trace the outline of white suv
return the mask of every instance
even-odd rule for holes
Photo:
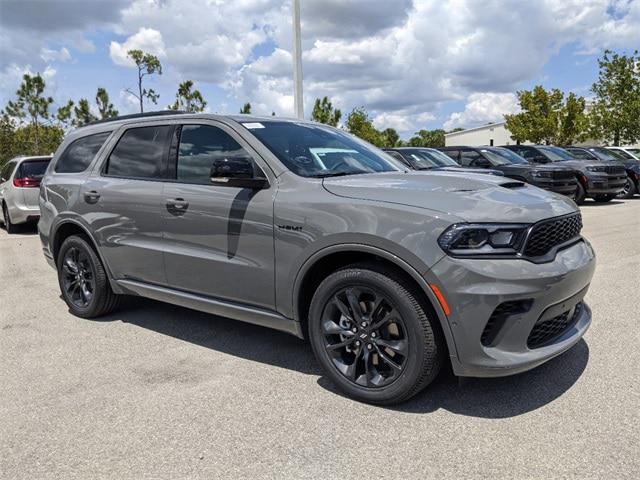
[[[31,222],[37,222],[40,216],[38,201],[40,182],[51,160],[51,156],[35,156],[31,157],[17,157],[9,161],[0,171],[0,204],[2,208],[2,214],[1,219],[8,233],[14,233],[16,224]]]

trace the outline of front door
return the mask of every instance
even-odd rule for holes
[[[235,157],[252,157],[256,169],[266,170],[246,143],[223,124],[186,124],[176,130],[169,163],[170,180],[164,185],[163,200],[163,221],[166,273],[169,284],[174,288],[226,300],[272,309],[275,305],[273,207],[275,184],[272,178],[270,187],[261,190],[213,185],[211,181],[211,168],[215,160]]]

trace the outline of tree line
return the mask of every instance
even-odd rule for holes
[[[593,99],[588,103],[586,99],[573,93],[566,95],[559,89],[547,90],[541,86],[517,92],[521,113],[505,115],[506,126],[515,141],[564,145],[590,138],[614,145],[632,144],[640,140],[640,57],[636,51],[631,55],[621,55],[607,50],[599,61],[599,76],[591,88]],[[86,98],[81,98],[76,102],[69,100],[53,112],[54,98],[45,95],[46,84],[41,75],[24,74],[22,82],[13,99],[0,112],[0,166],[9,159],[17,155],[49,154],[55,151],[69,129],[82,126],[97,120],[112,118],[118,115],[105,88],[98,87],[93,102]],[[365,107],[356,107],[347,115],[343,127],[351,133],[379,147],[413,146],[418,147],[439,147],[445,144],[445,129],[421,129],[407,140],[403,140],[394,128],[377,129]],[[160,95],[144,83],[151,75],[162,75],[162,65],[157,56],[135,49],[126,53],[136,66],[136,86],[124,90],[137,100],[140,112],[144,112],[145,103],[157,105]],[[179,85],[173,102],[166,109],[194,112],[203,112],[208,105],[200,91],[194,88],[194,81],[186,80]],[[330,99],[326,96],[316,99],[311,115],[311,120],[337,127],[342,119],[342,111],[334,107]],[[251,104],[246,102],[240,110],[242,114],[251,114]]]

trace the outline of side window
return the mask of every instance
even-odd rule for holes
[[[55,165],[54,170],[57,173],[79,173],[85,171],[91,163],[95,156],[111,133],[112,132],[105,132],[96,134],[77,139],[68,146],[61,155]]]
[[[184,125],[181,129],[176,168],[176,179],[181,182],[211,185],[211,171],[214,161],[220,159],[251,158],[250,154],[228,134],[218,127],[203,125]]]
[[[471,166],[475,166],[476,161],[482,157],[478,152],[471,150],[466,150],[461,152],[460,164],[465,167]]]
[[[521,149],[516,152],[524,158],[528,159],[532,159],[537,157],[540,155],[533,149]]]
[[[173,131],[173,126],[151,126],[129,129],[124,133],[111,153],[104,173],[111,176],[147,179],[156,179],[164,177],[163,168],[169,134]]]
[[[457,150],[444,150],[443,153],[444,153],[454,160],[454,161],[459,162],[459,151]]]
[[[394,151],[386,151],[386,153],[403,164],[403,165],[407,166],[411,168],[410,162],[403,157],[403,155],[398,152]]]
[[[14,168],[16,164],[15,162],[11,162],[6,165],[3,168],[0,175],[2,181],[6,181],[10,178]]]

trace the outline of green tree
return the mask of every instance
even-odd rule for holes
[[[603,56],[599,61],[599,74],[598,79],[592,86],[591,90],[595,95],[595,99],[589,113],[590,131],[591,136],[600,139],[617,146],[623,144],[633,144],[640,140],[640,57],[637,50],[630,56],[622,55],[606,50]]]
[[[143,89],[143,80],[145,76],[151,75],[156,73],[162,75],[162,65],[157,57],[138,49],[134,49],[127,52],[127,56],[133,60],[137,67],[137,94],[129,88],[125,90],[139,100],[140,113],[144,112],[143,102],[145,98],[157,105],[159,95],[152,89]]]
[[[0,119],[0,170],[6,162],[14,156],[14,142],[16,126],[14,120],[9,117],[5,112],[2,112]]]
[[[387,128],[381,132],[383,147],[392,148],[398,146],[399,140],[400,140],[399,135],[394,128]]]
[[[586,103],[584,98],[571,93],[566,98],[563,92],[558,89],[546,90],[541,86],[537,86],[531,91],[517,91],[520,106],[522,111],[517,114],[505,115],[506,127],[511,133],[514,140],[521,141],[530,141],[534,143],[559,144],[569,144],[585,138],[587,127],[587,118],[585,112]]]
[[[245,103],[240,111],[240,114],[251,114],[251,104],[247,102],[248,103]]]
[[[28,74],[24,74],[22,83],[16,93],[16,100],[8,102],[5,112],[10,116],[22,120],[28,119],[33,128],[33,139],[36,151],[38,150],[40,139],[40,127],[43,121],[49,119],[49,108],[53,101],[52,97],[43,96],[46,85],[44,80],[39,73],[34,76]]]
[[[357,108],[354,108],[348,116],[346,122],[346,127],[349,132],[370,143],[379,147],[383,146],[384,142],[382,135],[373,125],[373,123],[364,107]]]
[[[79,100],[77,105],[73,108],[74,112],[75,119],[73,121],[74,126],[79,127],[83,126],[99,119],[91,112],[90,105],[88,99],[83,98]]]
[[[199,90],[192,90],[194,83],[190,80],[186,80],[179,85],[174,104],[169,106],[168,108],[174,110],[183,110],[189,112],[203,112],[207,104]]]
[[[336,127],[341,119],[342,114],[340,110],[333,107],[332,103],[326,96],[321,99],[317,98],[315,102],[311,117],[311,119],[317,122]]]
[[[73,124],[73,111],[74,103],[71,99],[66,104],[58,108],[56,115],[56,119],[60,125],[64,129],[69,129]]]
[[[415,147],[425,147],[436,148],[445,146],[445,131],[441,129],[430,130],[420,129],[409,141],[409,145]]]
[[[115,109],[114,105],[110,103],[110,99],[108,93],[105,88],[98,87],[95,99],[101,119],[105,119],[112,118],[118,116],[119,112]]]

